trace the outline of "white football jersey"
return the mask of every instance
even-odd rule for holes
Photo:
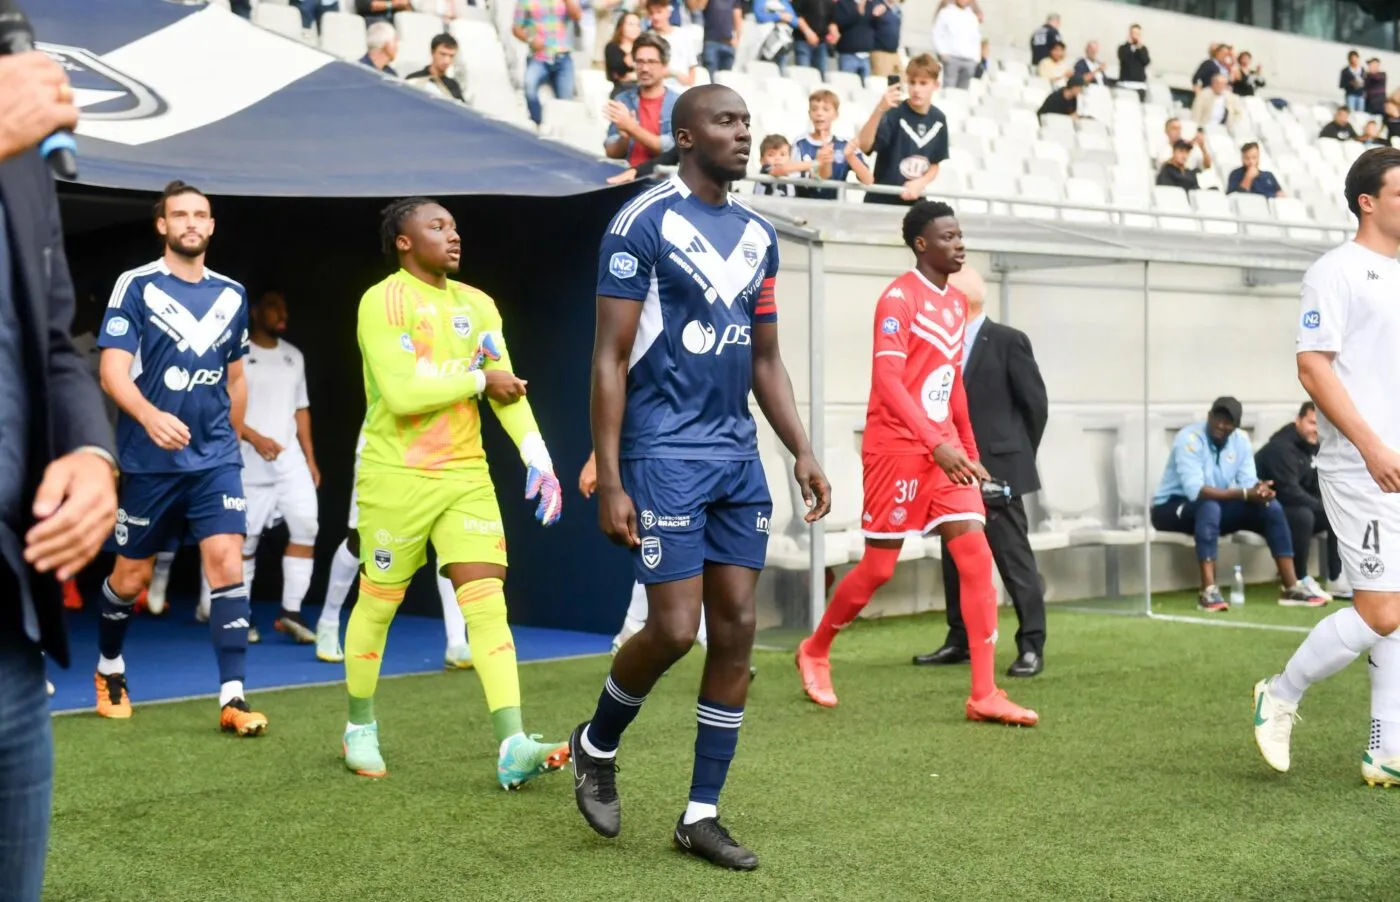
[[[305,466],[305,459],[296,437],[295,413],[309,407],[303,354],[286,340],[280,340],[275,348],[264,348],[251,341],[245,363],[248,397],[245,421],[248,427],[282,445],[284,450],[275,462],[265,461],[247,441],[240,444],[245,467],[243,476],[245,484],[264,484],[276,481],[278,472],[293,466]]]
[[[1302,286],[1297,350],[1334,352],[1333,369],[1364,420],[1389,447],[1400,450],[1400,401],[1395,393],[1400,383],[1400,262],[1367,249],[1351,240],[1321,257],[1305,274]],[[1359,450],[1318,411],[1320,451],[1315,461],[1320,474],[1349,481],[1370,479]]]

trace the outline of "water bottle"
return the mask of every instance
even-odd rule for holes
[[[1229,601],[1230,607],[1241,607],[1245,605],[1246,600],[1245,583],[1243,573],[1242,565],[1235,565]]]

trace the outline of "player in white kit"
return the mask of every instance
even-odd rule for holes
[[[1353,604],[1318,622],[1279,675],[1260,681],[1254,688],[1254,732],[1258,747],[1268,765],[1282,773],[1290,767],[1290,734],[1304,690],[1370,652],[1372,729],[1360,770],[1368,785],[1400,785],[1400,575],[1400,407],[1394,396],[1400,381],[1400,173],[1400,148],[1370,149],[1355,161],[1346,179],[1346,200],[1361,224],[1354,239],[1322,256],[1304,275],[1296,355],[1300,382],[1317,406],[1320,448],[1316,463],[1324,505],[1339,546],[1345,575],[1355,590]]]
[[[250,345],[245,367],[248,384],[248,404],[240,445],[244,463],[243,478],[247,500],[247,535],[244,546],[244,583],[253,586],[255,558],[261,534],[280,520],[287,524],[289,540],[284,553],[282,601],[275,627],[299,643],[315,642],[315,635],[299,614],[314,570],[314,549],[318,526],[317,490],[321,479],[315,459],[303,354],[282,337],[287,327],[287,304],[281,293],[269,290],[253,306],[250,319]]]
[[[344,657],[340,639],[340,613],[350,586],[357,581],[360,567],[357,494],[352,488],[347,537],[338,547],[332,559],[324,605],[315,630],[316,655],[319,660],[330,663],[342,662]],[[444,666],[448,669],[468,669],[472,667],[471,650],[467,641],[465,620],[458,605],[455,589],[449,579],[439,573],[435,577],[442,607],[447,646],[444,655]],[[356,476],[363,439],[362,435],[356,445]]]

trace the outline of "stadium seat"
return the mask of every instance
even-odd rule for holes
[[[1159,227],[1165,230],[1195,232],[1201,231],[1201,224],[1200,220],[1190,216],[1193,211],[1186,191],[1176,187],[1156,185],[1153,189],[1153,212],[1170,214],[1183,213],[1186,217],[1170,216],[1160,216],[1158,220]]]
[[[1119,512],[1119,530],[1134,534],[1140,542],[1145,536],[1155,543],[1194,547],[1194,538],[1183,534],[1158,532],[1150,527],[1145,495],[1159,484],[1169,456],[1170,445],[1163,421],[1156,417],[1144,418],[1137,412],[1125,418],[1119,429],[1113,456]]]
[[[303,36],[300,11],[290,6],[268,3],[262,3],[253,8],[252,21],[258,26],[301,42]]]
[[[1069,204],[1086,204],[1104,206],[1108,203],[1103,183],[1089,179],[1072,177],[1065,182],[1065,194]],[[1067,222],[1108,224],[1112,221],[1111,214],[1105,211],[1066,209],[1061,210],[1061,218]]]
[[[858,74],[838,71],[833,67],[829,67],[825,78],[826,86],[842,97],[843,101],[854,100],[863,93],[863,87]]]
[[[426,66],[431,58],[430,44],[433,38],[444,31],[443,20],[436,16],[418,12],[399,12],[394,15],[393,21],[399,37],[399,51],[394,68],[402,74],[408,74]]]
[[[1275,217],[1282,223],[1305,225],[1313,225],[1314,221],[1310,215],[1307,206],[1302,200],[1292,197],[1278,197],[1270,201]],[[1314,228],[1301,228],[1289,227],[1288,236],[1301,240],[1316,241],[1325,241],[1324,233]]]
[[[367,51],[366,40],[366,24],[362,17],[352,14],[332,11],[324,14],[320,24],[321,33],[320,45],[323,50],[347,61],[355,61],[363,57]]]
[[[969,180],[969,193],[988,198],[1011,198],[1016,196],[1015,178],[1007,173],[985,171],[971,173]],[[991,214],[1005,214],[1008,208],[1006,203],[998,201],[991,203]]]
[[[1011,215],[1027,219],[1052,220],[1059,218],[1056,205],[1064,201],[1058,183],[1044,177],[1035,175],[1027,175],[1020,178],[1018,195],[1028,200],[1044,201],[1048,205],[1012,204]]]
[[[1191,199],[1197,213],[1234,219],[1235,215],[1227,196],[1220,192],[1202,190],[1191,192]],[[1202,221],[1202,230],[1208,234],[1236,235],[1240,232],[1238,224],[1233,221],[1218,221],[1206,219]]]
[[[1062,185],[1067,177],[1067,170],[1064,164],[1057,161],[1045,159],[1034,159],[1027,161],[1026,165],[1028,174],[1041,177],[1049,180],[1056,185]]]
[[[794,81],[800,85],[809,93],[823,86],[820,71],[814,67],[793,65],[788,67],[786,79]]]

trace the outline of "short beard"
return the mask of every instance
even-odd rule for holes
[[[201,256],[206,252],[209,242],[209,238],[205,238],[200,241],[196,247],[192,248],[186,246],[180,243],[180,239],[175,236],[169,236],[166,243],[168,248],[179,255],[192,260]]]

